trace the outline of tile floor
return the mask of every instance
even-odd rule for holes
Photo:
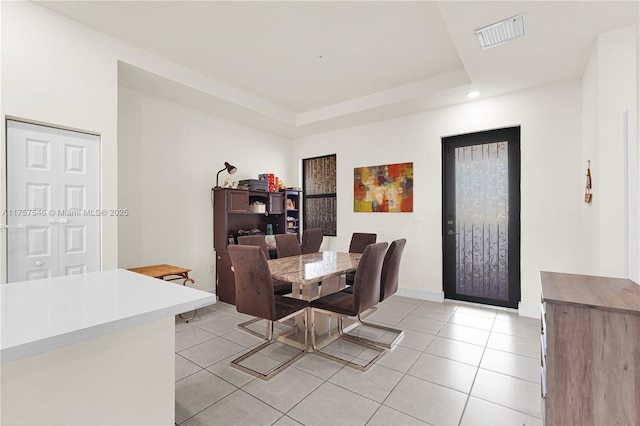
[[[188,323],[176,321],[176,425],[211,425],[520,425],[541,424],[539,320],[520,317],[514,313],[465,304],[429,302],[395,295],[383,303],[367,320],[402,328],[406,334],[401,341],[365,373],[311,353],[306,355],[270,380],[265,382],[230,367],[229,362],[249,348],[261,343],[260,339],[237,329],[237,324],[250,318],[236,312],[235,307],[221,302],[198,311],[196,319]]]

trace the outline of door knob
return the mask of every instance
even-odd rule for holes
[[[39,260],[35,262],[35,266],[37,267],[41,267],[43,264],[43,262]]]
[[[27,227],[27,225],[26,224],[10,225],[0,224],[0,229],[22,229]]]
[[[450,236],[456,235],[457,233],[452,230],[448,230],[447,234]]]

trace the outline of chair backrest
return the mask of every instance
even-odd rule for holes
[[[398,286],[399,268],[402,255],[406,243],[406,239],[398,239],[391,243],[385,255],[383,262],[381,276],[381,282],[380,287],[381,291],[379,301],[381,302],[397,292]]]
[[[300,248],[296,234],[276,234],[275,238],[277,253],[278,258],[293,256],[301,254]]]
[[[353,301],[354,315],[362,312],[373,307],[379,303],[380,293],[380,280],[383,261],[388,244],[384,242],[367,245],[361,257],[357,267],[353,287]]]
[[[305,229],[303,232],[302,237],[301,253],[305,254],[318,252],[323,241],[323,232],[322,228],[313,228],[309,229]]]
[[[353,233],[352,236],[349,248],[349,253],[363,253],[366,247],[370,244],[376,244],[377,234],[373,233]]]
[[[275,300],[271,275],[266,256],[260,247],[245,245],[231,245],[227,248],[234,270],[235,280],[236,308],[238,312],[257,317],[271,320],[276,318]]]
[[[261,247],[267,259],[269,259],[269,252],[265,238],[261,235],[251,235],[247,236],[240,236],[237,238],[238,244],[243,245],[248,245]]]

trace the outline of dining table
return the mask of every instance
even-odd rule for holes
[[[272,278],[292,283],[292,297],[310,301],[330,293],[338,291],[345,287],[345,274],[356,270],[362,254],[333,251],[321,251],[319,252],[267,260]],[[337,331],[333,331],[329,315],[317,314],[315,318],[315,327],[318,334],[318,340],[322,342],[324,346],[339,337]],[[278,338],[281,342],[290,344],[299,347],[301,339],[299,330],[307,328],[298,318],[296,329],[282,335]],[[308,345],[306,350],[312,353],[313,349]]]
[[[346,273],[355,271],[362,254],[332,251],[323,251],[295,256],[291,256],[268,260],[270,271],[273,278],[292,283],[293,296],[309,301],[344,287],[343,278]]]

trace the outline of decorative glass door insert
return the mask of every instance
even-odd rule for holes
[[[462,294],[504,300],[508,300],[508,229],[509,225],[508,210],[508,148],[507,141],[455,148],[456,208],[455,212],[456,220],[455,238],[456,242],[456,292]]]

